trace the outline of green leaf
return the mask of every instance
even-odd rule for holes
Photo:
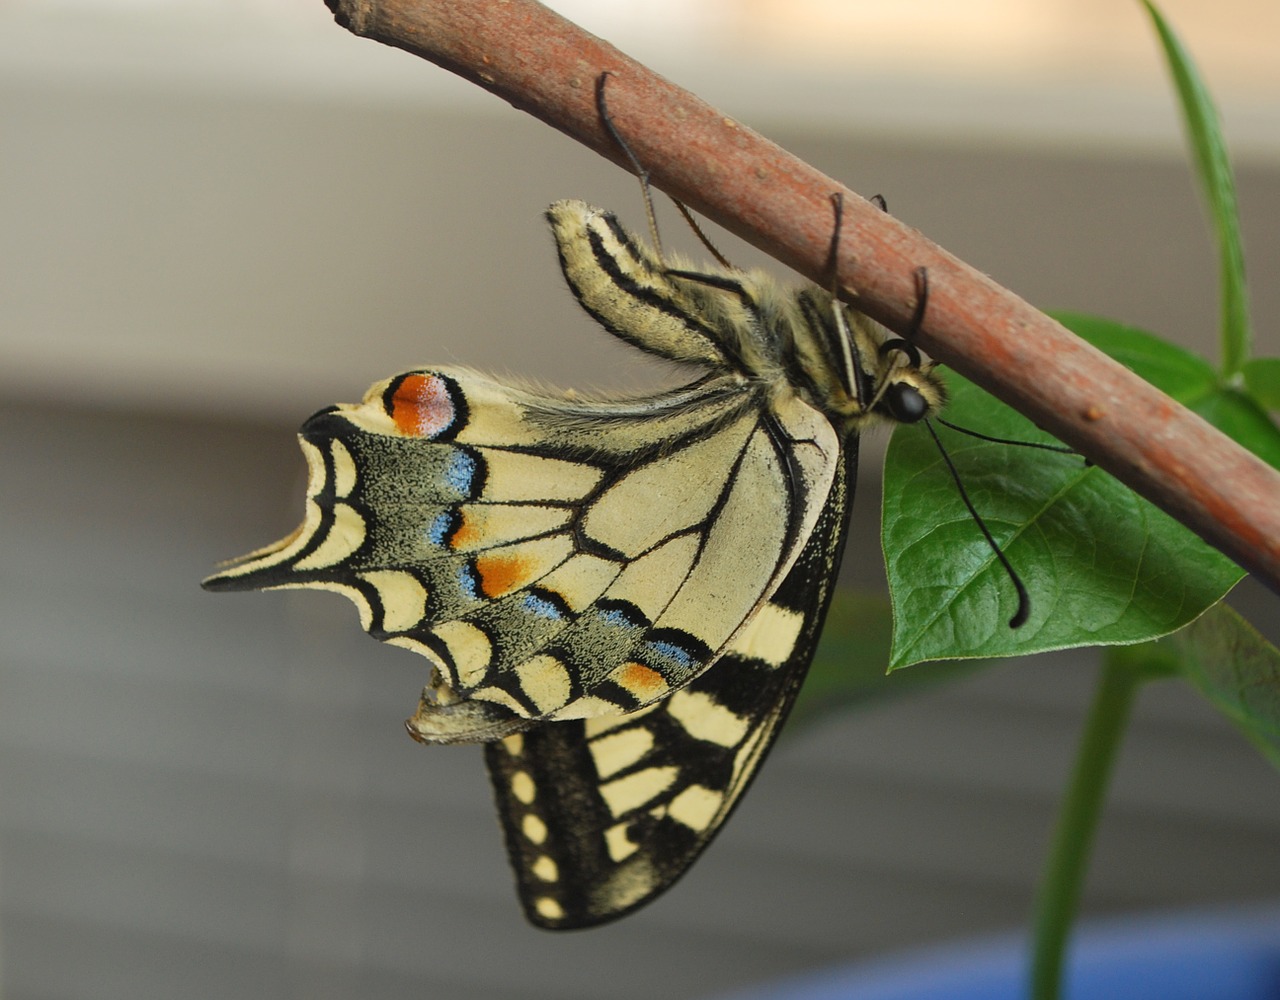
[[[973,502],[1028,588],[1032,607],[1028,623],[1015,631],[1006,624],[1017,606],[1013,588],[969,516],[925,427],[904,427],[895,432],[886,462],[882,536],[895,612],[891,668],[931,659],[1013,655],[1083,645],[1132,644],[1166,635],[1200,616],[1244,575],[1238,567],[1177,522],[1103,472],[1078,457],[980,441],[945,431],[945,440]],[[1076,331],[1185,402],[1201,405],[1220,400],[1216,377],[1206,363],[1141,331],[1095,318],[1065,317]],[[985,434],[1022,441],[1053,441],[1022,417],[955,374],[947,376],[953,398],[946,415],[950,421]]]
[[[1258,404],[1268,410],[1280,410],[1280,358],[1255,358],[1248,361],[1243,368],[1244,382],[1250,393]]]
[[[792,714],[789,731],[837,709],[862,706],[884,698],[903,695],[924,687],[969,675],[985,664],[977,660],[936,662],[918,670],[888,674],[891,633],[891,611],[889,603],[883,596],[840,588],[835,592],[811,668]]]
[[[1280,431],[1266,412],[1249,396],[1229,388],[1223,388],[1199,401],[1192,409],[1228,436],[1254,453],[1274,467],[1280,468]]]
[[[1220,711],[1234,722],[1276,766],[1280,768],[1280,652],[1228,606],[1219,604],[1170,639],[1180,652],[1182,671]]]
[[[1239,373],[1250,354],[1252,336],[1234,178],[1216,109],[1191,57],[1154,4],[1148,0],[1142,0],[1158,32],[1178,94],[1199,182],[1207,205],[1216,237],[1219,257],[1220,333],[1223,375],[1229,378]]]

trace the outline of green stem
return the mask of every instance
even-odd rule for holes
[[[1031,974],[1031,997],[1035,1000],[1056,1000],[1060,995],[1066,946],[1079,903],[1095,833],[1108,787],[1111,771],[1137,689],[1144,676],[1123,657],[1108,651],[1081,741],[1069,787],[1059,815],[1051,849],[1036,905],[1034,949]]]

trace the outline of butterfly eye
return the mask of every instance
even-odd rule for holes
[[[894,419],[902,423],[915,423],[927,415],[928,405],[922,393],[912,385],[901,383],[894,383],[886,389],[883,400],[883,405]]]

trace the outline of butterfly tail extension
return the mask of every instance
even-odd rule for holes
[[[525,914],[533,924],[555,930],[591,927],[620,918],[662,894],[688,870],[726,821],[760,767],[794,701],[812,658],[829,602],[843,547],[857,451],[853,440],[818,523],[784,580],[707,671],[673,695],[637,712],[547,724],[486,745],[486,758],[505,839]]]
[[[298,439],[307,461],[308,479],[303,524],[283,540],[227,563],[202,583],[206,589],[220,591],[308,588],[335,591],[355,603],[362,627],[373,637],[427,656],[434,666],[421,700],[437,707],[433,742],[481,742],[502,737],[532,724],[505,705],[459,698],[454,692],[463,674],[482,652],[483,636],[468,636],[450,645],[431,627],[440,619],[455,619],[483,600],[476,577],[474,557],[459,544],[461,512],[490,485],[497,462],[486,461],[482,449],[466,444],[473,404],[482,403],[488,424],[499,424],[497,433],[516,439],[512,407],[492,384],[463,370],[440,369],[407,373],[375,385],[360,404],[333,406],[314,415],[303,426]],[[518,528],[508,532],[519,538],[566,520],[563,514],[535,509],[524,513]],[[551,486],[552,491],[588,488],[570,477]],[[527,490],[536,498],[543,483],[533,476]],[[551,476],[578,468],[566,462],[563,469],[543,470]],[[507,468],[501,478],[514,478]]]

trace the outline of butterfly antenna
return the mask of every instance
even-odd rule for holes
[[[1067,446],[1038,442],[1003,438],[987,435],[937,417],[938,423],[952,430],[980,440],[998,444],[1031,448],[1079,457],[1080,453]]]
[[[932,420],[926,418],[923,422],[927,428],[972,519],[978,527],[1015,589],[1019,603],[1008,625],[1012,629],[1020,628],[1027,621],[1030,611],[1029,595],[1020,577],[1002,550],[972,502],[953,462],[935,429]],[[915,272],[917,291],[917,303],[910,322],[907,342],[911,343],[921,328],[927,304],[929,290],[927,268],[919,267]],[[955,429],[953,425],[936,417],[945,426]],[[1041,446],[1055,450],[1052,446]],[[975,433],[977,437],[986,437]]]
[[[1044,443],[1001,438],[987,435],[937,417],[938,423],[952,430],[975,438],[993,443],[1034,448],[1063,454],[1079,456],[1079,453],[1066,446]],[[928,277],[926,268],[920,267],[915,272],[917,288],[917,302],[906,339],[911,343],[921,327],[928,297]]]
[[[914,273],[917,291],[916,304],[909,325],[908,331],[904,337],[888,340],[880,345],[879,352],[881,358],[897,351],[903,356],[910,367],[921,368],[922,361],[920,353],[914,342],[916,335],[921,328],[928,300],[928,288],[927,269],[919,266]],[[893,366],[897,362],[892,362],[883,370],[879,383],[875,389],[869,406],[873,409],[878,405],[892,383]],[[883,197],[878,195],[872,197],[873,203],[887,212]]]
[[[605,93],[607,79],[612,74],[608,71],[602,71],[596,81],[596,103],[602,126],[629,161],[641,184],[642,194],[654,249],[659,260],[665,268],[665,262],[658,230],[648,171],[644,168],[639,159],[617,129],[608,112]],[[710,246],[695,225],[695,230],[706,245]],[[682,204],[681,209],[689,217]],[[716,252],[717,259],[722,260]]]
[[[1030,605],[1028,593],[1021,579],[1003,552],[969,497],[954,464],[932,424],[931,419],[922,421],[928,429],[947,467],[959,494],[971,517],[977,525],[991,550],[1001,565],[1014,587],[1018,598],[1018,607],[1009,622],[1010,629],[1020,628],[1027,620],[1030,612]]]
[[[917,293],[915,306],[905,339],[910,343],[914,342],[922,326],[929,296],[928,270],[925,266],[915,268],[914,275]]]

